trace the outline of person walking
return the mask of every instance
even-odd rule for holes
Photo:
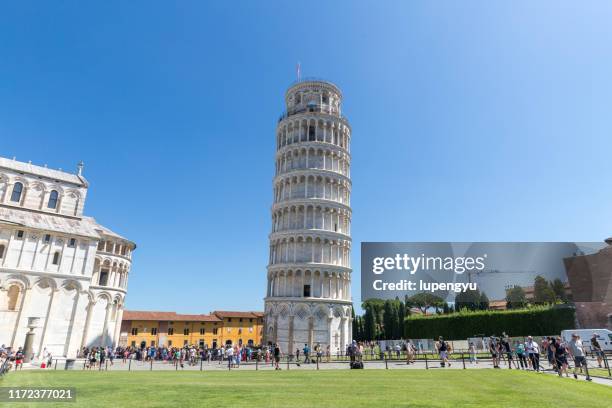
[[[101,347],[99,351],[99,356],[100,366],[101,368],[104,364],[106,359],[106,352],[104,347]]]
[[[504,353],[507,359],[508,367],[510,369],[512,369],[513,358],[511,346],[509,340],[509,338],[505,337],[504,336],[501,340],[500,344],[501,352]]]
[[[415,348],[411,341],[408,341],[406,344],[406,354],[407,364],[415,363],[414,362]]]
[[[593,333],[591,340],[590,339],[592,352],[594,352],[596,356],[598,363],[598,367],[602,369],[602,363],[604,355],[602,348],[599,342],[598,341],[598,337],[597,333]]]
[[[439,337],[438,346],[438,352],[441,362],[441,367],[445,367],[446,363],[450,368],[451,364],[448,358],[448,352],[449,348],[447,342],[445,342],[442,336]]]
[[[530,361],[531,361],[532,367],[534,371],[539,372],[540,370],[539,357],[540,359],[540,352],[539,345],[533,340],[532,336],[528,336],[528,339],[525,345],[526,350]]]
[[[519,361],[521,370],[522,369],[526,369],[528,368],[528,364],[526,356],[526,351],[525,346],[523,343],[519,342],[520,343],[517,343],[515,348],[515,352]]]
[[[565,346],[562,342],[560,337],[556,337],[554,344],[554,356],[558,374],[561,378],[564,372],[567,377],[569,377],[568,370],[567,351]]]
[[[226,356],[228,363],[228,369],[231,369],[233,365],[233,357],[234,351],[230,344],[229,348],[228,346],[226,352]]]
[[[274,345],[273,356],[274,354],[274,360],[275,370],[281,370],[281,368],[279,364],[280,363],[281,355],[281,350],[280,346],[276,343]]]
[[[317,343],[314,350],[316,354],[316,359],[317,363],[321,363],[323,354],[320,343]]]
[[[586,356],[581,339],[576,333],[573,333],[571,341],[568,343],[567,348],[570,355],[573,359],[575,365],[573,371],[573,375],[575,379],[578,379],[577,370],[582,370],[582,367],[585,367],[587,381],[592,381],[589,374],[587,365]]]
[[[310,346],[309,348],[308,344],[304,344],[303,352],[304,354],[304,363],[310,363]]]
[[[23,368],[24,353],[22,347],[19,347],[16,353],[15,354],[15,371]]]
[[[556,342],[554,337],[549,337],[544,341],[543,342],[543,346],[542,348],[546,353],[549,364],[555,370],[557,370],[557,366],[556,362],[555,357]]]
[[[478,360],[477,360],[475,344],[472,341],[471,343],[470,341],[468,350],[469,354],[469,359],[470,363],[474,364],[474,363],[478,364]]]
[[[491,354],[493,363],[493,368],[500,368],[499,365],[499,346],[497,340],[494,336],[491,336],[489,340],[489,350]]]
[[[357,345],[355,340],[353,340],[347,347],[347,353],[349,357],[351,366],[355,363],[356,359],[357,349]]]

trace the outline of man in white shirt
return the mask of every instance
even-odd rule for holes
[[[586,357],[583,346],[582,342],[577,334],[573,332],[571,341],[567,343],[567,348],[570,354],[573,358],[575,364],[573,374],[575,379],[578,379],[577,370],[584,366],[586,371],[586,380],[591,381],[588,371]]]
[[[539,357],[540,351],[537,342],[534,342],[532,336],[528,336],[528,340],[525,344],[525,348],[528,354],[529,359],[532,363],[532,367],[534,370],[539,372],[540,368],[539,363]]]
[[[233,349],[231,346],[226,349],[226,355],[228,362],[228,368],[230,368],[232,367],[233,357]]]

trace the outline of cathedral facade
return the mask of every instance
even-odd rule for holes
[[[94,219],[83,214],[89,184],[82,175],[82,163],[75,174],[21,162],[12,159],[0,158],[0,343],[15,350],[23,346],[28,331],[32,337],[32,352],[34,359],[46,350],[54,356],[75,357],[81,348],[96,346],[112,346],[118,343],[124,303],[135,244],[98,223]]]

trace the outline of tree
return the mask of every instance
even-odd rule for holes
[[[556,300],[565,303],[569,302],[568,301],[568,297],[565,290],[565,286],[563,282],[559,279],[558,278],[551,282],[550,284],[551,288],[555,295]]]
[[[527,301],[525,292],[523,288],[519,286],[515,286],[508,290],[507,289],[506,295],[507,309],[516,309],[523,308],[527,306]]]
[[[427,314],[427,310],[431,308],[435,309],[436,313],[442,308],[445,301],[441,298],[435,295],[426,292],[422,292],[414,295],[407,299],[407,303],[414,307],[418,308],[424,313],[422,314]]]
[[[352,324],[352,328],[353,338],[355,339],[362,340],[361,329],[360,325],[361,321],[361,316],[356,316],[355,314],[354,307],[351,307]]]
[[[455,306],[456,310],[466,309],[471,310],[480,310],[481,294],[477,288],[476,290],[468,290],[460,293],[456,295],[455,300]]]
[[[404,303],[398,300],[398,304],[399,306],[397,312],[397,318],[398,324],[396,336],[394,337],[398,339],[403,337],[404,331],[404,322],[406,315],[406,308]]]
[[[488,310],[489,308],[489,299],[485,292],[482,292],[481,294],[479,307],[481,311],[482,310]]]
[[[534,303],[539,304],[548,304],[555,303],[556,298],[555,293],[551,287],[546,279],[539,275],[534,279]]]
[[[393,302],[387,299],[384,304],[383,315],[383,330],[385,339],[393,339],[394,334],[396,329],[396,316],[394,312]]]
[[[363,319],[364,319],[364,331],[363,333],[364,339],[371,340],[376,339],[375,320],[374,315],[371,310],[366,309]]]
[[[362,309],[365,309],[364,318],[364,337],[368,340],[373,340],[380,339],[383,335],[384,321],[383,323],[384,306],[385,302],[379,299],[367,299],[362,305]]]

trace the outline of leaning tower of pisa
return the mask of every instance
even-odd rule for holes
[[[265,340],[269,343],[279,343],[283,353],[292,353],[308,344],[313,348],[318,342],[324,352],[328,345],[332,353],[345,349],[352,336],[351,307],[351,266],[350,261],[351,239],[350,235],[351,221],[350,195],[351,191],[349,146],[351,129],[347,120],[341,113],[342,94],[337,86],[327,81],[306,79],[293,84],[285,94],[286,112],[280,117],[276,131],[276,144],[274,190],[274,200],[272,208],[272,231],[270,235],[270,254],[267,278],[267,294],[265,300]]]

